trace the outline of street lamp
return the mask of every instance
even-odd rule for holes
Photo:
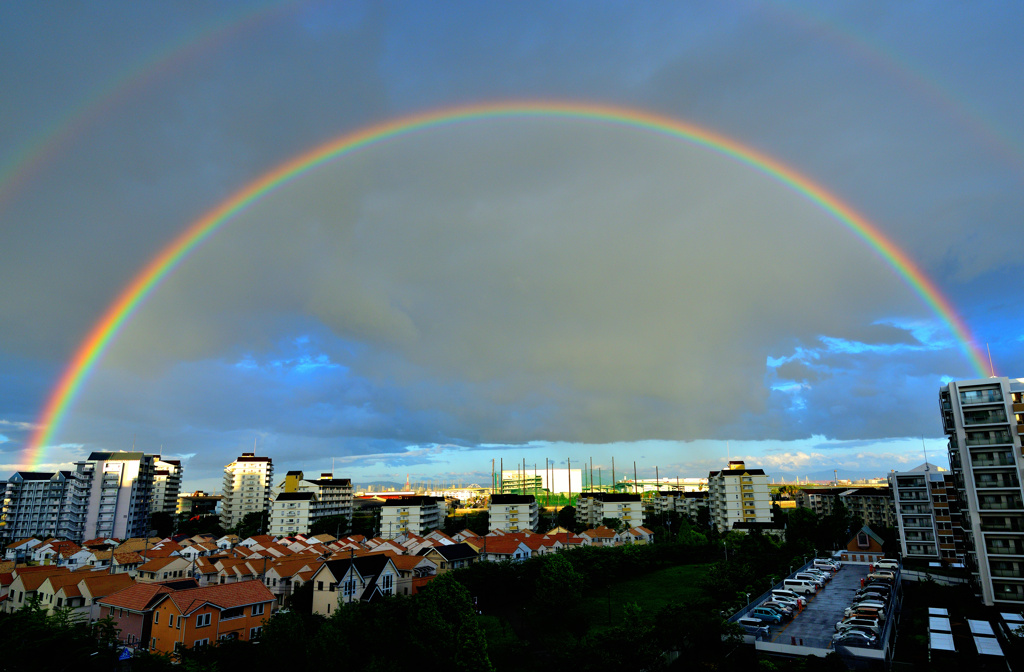
[[[744,593],[747,599],[747,604],[749,607],[750,601],[750,593]]]

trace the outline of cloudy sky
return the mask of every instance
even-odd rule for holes
[[[543,465],[546,458],[633,466],[645,475],[699,476],[739,456],[778,478],[820,474],[877,475],[930,460],[946,463],[936,395],[942,381],[978,376],[949,326],[880,254],[802,192],[717,151],[640,127],[555,115],[479,118],[408,133],[329,162],[256,201],[191,253],[144,301],[105,350],[40,454],[39,469],[65,468],[92,450],[139,449],[185,460],[185,488],[218,489],[222,466],[253,446],[283,470],[329,471],[361,481],[488,481],[492,459]],[[1021,231],[1024,208],[1024,47],[1021,3],[817,2],[501,3],[4,3],[0,14],[0,478],[28,465],[27,447],[58,380],[98,319],[147,263],[193,222],[252,181],[306,151],[374,124],[461,105],[521,100],[597,104],[656,114],[713,132],[780,162],[855,209],[900,247],[948,299],[1002,375],[1024,376]]]

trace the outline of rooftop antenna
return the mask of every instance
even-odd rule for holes
[[[987,342],[986,345],[989,360],[990,368],[990,377],[995,378],[996,376],[994,372],[994,367],[991,354],[990,346]]]
[[[926,446],[924,438],[922,436],[922,447],[924,455],[925,461],[925,472],[930,471],[927,455]]]

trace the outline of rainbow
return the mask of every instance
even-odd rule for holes
[[[470,122],[498,119],[553,118],[643,130],[705,148],[749,166],[812,201],[874,249],[949,328],[980,378],[988,375],[983,355],[976,345],[967,326],[934,283],[907,256],[872,223],[816,183],[773,158],[722,135],[679,120],[640,110],[587,103],[538,101],[512,102],[474,104],[423,112],[372,125],[341,136],[301,154],[252,181],[191,224],[145,266],[100,317],[78,349],[49,396],[22,458],[23,465],[38,466],[44,447],[50,444],[86,379],[123,326],[151,292],[193,251],[223,226],[264,197],[322,165],[379,144],[425,130]]]

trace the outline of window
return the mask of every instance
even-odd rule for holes
[[[159,621],[159,616],[160,612],[158,611],[154,611],[153,618],[153,623],[158,625]]]
[[[209,639],[207,638],[203,638],[205,639],[200,639],[195,641],[194,646],[194,648],[198,648],[203,647],[209,645]]]
[[[264,614],[265,604],[261,603],[252,606],[252,616],[260,615]]]
[[[249,636],[250,640],[255,640],[260,636],[262,629],[261,625],[250,629],[250,634]]]
[[[176,626],[177,629],[181,629],[182,622],[185,618],[181,615],[178,615],[177,619]],[[173,621],[173,617],[172,615],[172,619]]]
[[[317,584],[317,591],[323,591],[324,588],[323,583],[322,581],[318,581]]]
[[[211,625],[212,614],[208,613],[197,615],[196,623],[196,627],[203,627]]]
[[[393,575],[389,574],[385,574],[383,578],[383,592],[388,595],[392,594],[393,588]]]

